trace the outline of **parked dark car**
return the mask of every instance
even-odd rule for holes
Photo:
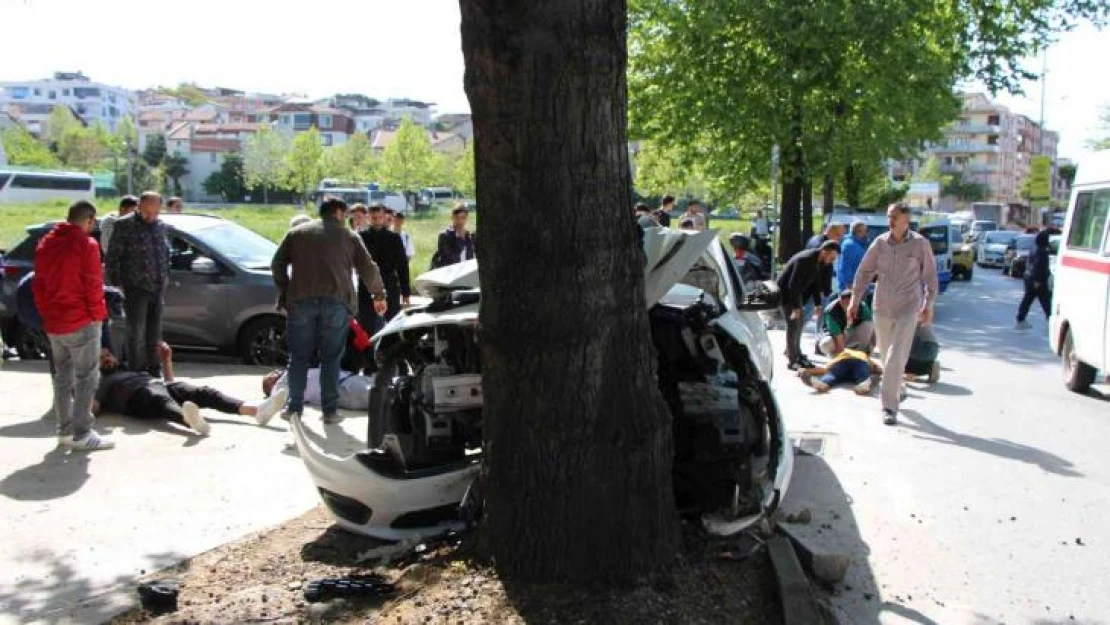
[[[163,338],[174,347],[186,350],[199,350],[239,356],[248,364],[284,366],[287,360],[284,316],[275,310],[276,292],[270,272],[270,263],[277,244],[233,222],[214,216],[190,214],[163,214],[170,238],[170,281],[165,296],[165,311],[163,317]],[[44,352],[28,339],[33,335],[21,327],[15,316],[15,291],[20,279],[33,269],[34,251],[38,241],[54,224],[49,223],[28,227],[27,238],[5,255],[2,268],[3,290],[0,300],[0,322],[6,344],[13,345],[23,358],[41,357]]]
[[[1018,236],[1008,244],[1003,261],[1003,274],[1008,275],[1014,278],[1022,278],[1025,272],[1029,256],[1035,248],[1035,235],[1027,234],[1023,234]]]

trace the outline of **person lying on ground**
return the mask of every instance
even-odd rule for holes
[[[881,366],[869,358],[870,348],[867,344],[851,344],[825,365],[803,369],[799,373],[802,382],[821,393],[827,392],[831,388],[842,383],[851,383],[856,393],[863,396],[870,392],[872,375],[881,373]]]
[[[839,294],[839,298],[830,303],[824,310],[824,324],[825,330],[818,342],[818,347],[821,353],[827,356],[836,356],[849,344],[862,344],[870,346],[874,344],[874,330],[870,306],[861,301],[859,313],[854,320],[849,321],[848,314],[852,291],[848,288]]]
[[[184,425],[205,436],[211,432],[211,426],[200,413],[200,409],[210,409],[229,414],[253,417],[260,426],[265,426],[283,405],[287,397],[285,390],[275,393],[259,404],[248,404],[242,400],[224,394],[212,387],[195,385],[175,379],[172,358],[172,349],[163,341],[158,346],[164,379],[153,377],[146,372],[127,371],[109,350],[102,350],[100,357],[101,382],[93,406],[93,413],[108,412],[143,419],[160,419]]]
[[[339,393],[338,408],[346,410],[355,410],[365,412],[369,407],[369,393],[373,383],[371,377],[345,370],[340,372],[339,383]],[[262,384],[263,395],[268,398],[275,394],[286,392],[288,388],[288,378],[286,369],[278,369],[268,373],[263,377]],[[320,407],[322,403],[320,382],[319,384],[320,368],[313,368],[308,370],[304,404]]]
[[[914,381],[921,377],[927,377],[929,383],[935,383],[940,377],[940,364],[937,359],[939,354],[939,344],[931,326],[918,323],[910,350],[910,355],[904,371],[904,380]]]

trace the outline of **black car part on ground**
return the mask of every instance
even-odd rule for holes
[[[338,578],[326,578],[312,581],[307,584],[303,591],[306,601],[313,603],[325,601],[335,598],[362,597],[385,597],[393,595],[397,589],[393,584],[385,582],[381,577],[374,575],[352,575]]]

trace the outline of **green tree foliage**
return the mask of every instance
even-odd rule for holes
[[[73,131],[84,128],[84,124],[75,116],[69,107],[63,106],[54,106],[44,124],[40,134],[49,146],[56,150],[64,135]]]
[[[157,91],[164,94],[176,97],[193,107],[202,105],[208,102],[208,97],[197,85],[190,83],[182,83],[175,87],[158,87]]]
[[[1100,113],[1099,131],[1102,136],[1099,138],[1093,139],[1088,142],[1089,147],[1095,150],[1106,150],[1110,149],[1110,106],[1105,106]]]
[[[465,197],[474,199],[476,186],[475,158],[474,151],[474,144],[471,140],[467,145],[466,149],[454,164],[453,174],[452,179],[454,188]]]
[[[102,168],[107,160],[111,158],[113,137],[101,123],[90,128],[86,128],[78,124],[67,128],[61,135],[55,147],[58,157],[67,168],[84,171],[91,171]]]
[[[324,169],[324,151],[318,131],[313,127],[308,131],[297,134],[293,141],[292,146],[286,157],[286,177],[288,184],[307,202],[323,177]]]
[[[344,181],[357,182],[369,182],[374,180],[378,160],[366,135],[361,133],[355,133],[345,144],[326,149],[324,160],[324,177],[337,178]]]
[[[629,111],[633,138],[657,140],[681,152],[686,163],[697,163],[706,173],[736,188],[768,175],[771,149],[780,145],[783,176],[782,241],[785,255],[800,246],[800,208],[804,188],[813,180],[852,169],[914,152],[925,141],[934,139],[959,110],[952,88],[960,78],[976,78],[992,89],[1015,89],[1027,75],[1019,63],[1057,32],[1083,18],[1106,16],[1106,5],[1085,0],[1002,0],[976,3],[947,0],[911,0],[877,3],[767,1],[754,3],[731,0],[631,0],[630,5]]]
[[[1077,167],[1075,164],[1066,164],[1059,167],[1057,171],[1057,176],[1066,182],[1069,186],[1074,183]]]
[[[176,155],[169,155],[164,159],[163,166],[165,175],[173,184],[173,191],[174,195],[182,195],[180,179],[189,174],[187,157]]]
[[[913,177],[913,182],[934,182],[942,185],[946,183],[951,177],[945,174],[941,171],[939,159],[935,156],[929,156],[918,170]]]
[[[262,189],[265,203],[268,203],[269,191],[282,185],[286,179],[286,155],[289,150],[289,140],[266,124],[246,142],[243,159],[244,178],[247,186],[253,188],[258,187]]]
[[[964,202],[977,202],[986,200],[989,195],[989,188],[985,185],[981,183],[966,179],[962,173],[956,173],[950,177],[950,179],[942,188],[942,194],[952,196]]]
[[[58,167],[60,164],[57,158],[46,145],[39,141],[22,126],[18,125],[1,131],[0,136],[8,161],[11,165],[49,168]]]
[[[242,202],[247,192],[244,176],[243,158],[236,154],[231,154],[225,158],[219,171],[213,173],[202,183],[206,193],[219,196],[228,202]]]
[[[143,151],[142,158],[150,168],[155,168],[161,166],[166,156],[167,152],[165,137],[159,134],[152,134],[147,138],[146,145]]]
[[[414,191],[443,182],[443,157],[432,148],[425,130],[408,119],[403,120],[392,141],[383,152],[378,170],[378,180],[388,188],[398,191]]]

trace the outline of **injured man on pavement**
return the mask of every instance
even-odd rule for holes
[[[881,366],[870,358],[870,347],[865,344],[852,343],[824,366],[813,367],[799,371],[799,375],[803,383],[821,393],[827,392],[831,388],[842,383],[851,383],[858,395],[866,395],[871,391],[872,375],[882,373]]]
[[[369,393],[373,383],[372,378],[341,369],[339,379],[339,408],[345,410],[356,410],[365,413],[369,407]],[[279,369],[270,372],[263,378],[262,387],[264,396],[271,398],[280,392],[284,397],[288,391],[288,377],[286,369]],[[320,368],[308,369],[307,382],[304,398],[305,404],[319,408],[321,405]]]
[[[197,386],[175,379],[172,358],[172,350],[164,341],[158,345],[164,379],[153,377],[145,372],[126,371],[108,349],[102,350],[100,358],[101,381],[93,405],[93,413],[108,412],[143,419],[160,419],[184,425],[203,435],[209,435],[211,426],[200,413],[200,409],[210,409],[228,414],[253,417],[260,426],[265,426],[283,405],[287,396],[284,391],[276,393],[256,406],[226,395],[209,386]]]

